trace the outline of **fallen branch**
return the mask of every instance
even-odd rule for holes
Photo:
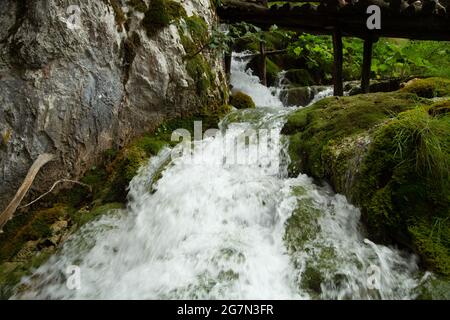
[[[21,202],[31,186],[37,174],[44,165],[49,162],[53,160],[54,155],[50,154],[43,154],[38,156],[29,170],[22,184],[16,193],[14,197],[6,208],[0,215],[0,231],[7,221],[11,219],[20,203]]]
[[[57,181],[56,181],[50,189],[50,190],[40,196],[34,200],[27,204],[20,207],[19,206],[20,209],[23,208],[27,207],[33,204],[41,199],[53,191],[57,184],[64,182],[67,182],[77,184],[88,188],[90,192],[92,192],[92,188],[90,185],[73,180],[65,179],[61,179]]]

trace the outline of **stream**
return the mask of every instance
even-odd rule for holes
[[[231,82],[234,88],[250,95],[257,105],[256,109],[236,110],[223,119],[217,136],[194,141],[192,149],[175,158],[173,150],[164,149],[144,166],[130,184],[129,201],[125,210],[115,210],[84,226],[67,240],[59,252],[21,283],[27,287],[12,298],[55,299],[413,299],[420,280],[417,257],[394,248],[376,244],[366,239],[364,229],[360,222],[360,212],[341,195],[335,193],[327,185],[319,186],[305,174],[292,179],[287,176],[288,157],[286,153],[287,141],[280,133],[287,114],[296,109],[284,107],[278,96],[280,88],[268,88],[260,84],[258,78],[245,70],[245,62],[234,55],[232,63]],[[77,270],[80,278],[76,289],[67,284],[69,270]],[[314,98],[320,99],[332,93],[330,88]],[[152,179],[163,167],[160,179],[152,185]]]

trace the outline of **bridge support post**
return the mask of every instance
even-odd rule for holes
[[[368,36],[365,40],[364,42],[363,61],[361,79],[361,88],[363,93],[367,93],[369,92],[370,82],[370,74],[371,68],[372,52],[373,40],[372,36]]]
[[[260,46],[259,65],[259,76],[262,84],[265,86],[267,85],[267,77],[266,62],[266,58],[265,43],[262,41],[260,41]]]
[[[343,57],[342,36],[341,32],[337,27],[333,32],[332,39],[333,37],[333,47],[334,61],[333,74],[334,96],[343,96],[343,78],[342,71]]]
[[[230,52],[226,52],[225,55],[225,71],[227,83],[229,84],[230,82],[231,67],[232,53]]]

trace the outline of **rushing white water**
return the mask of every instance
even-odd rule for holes
[[[26,288],[14,298],[101,298],[156,299],[160,298],[249,299],[368,298],[410,298],[414,296],[417,267],[415,259],[397,250],[376,244],[364,239],[359,222],[359,210],[348,203],[343,196],[333,194],[327,187],[318,187],[305,174],[293,179],[287,178],[284,140],[280,135],[285,115],[290,112],[269,89],[259,84],[256,77],[245,71],[245,63],[233,59],[231,80],[234,88],[250,94],[259,108],[252,110],[239,110],[229,115],[222,123],[222,134],[196,142],[194,151],[170,161],[156,184],[151,186],[152,177],[159,168],[170,160],[170,150],[166,149],[150,161],[131,182],[128,206],[126,210],[116,210],[85,226],[67,241],[60,252],[38,269],[32,277],[22,280]],[[81,288],[72,291],[67,285],[67,267],[74,265],[79,268]]]

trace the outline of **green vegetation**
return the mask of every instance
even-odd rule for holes
[[[282,133],[290,135],[289,153],[292,161],[290,168],[291,174],[306,173],[316,178],[331,182],[336,191],[345,194],[353,203],[361,208],[363,220],[372,239],[386,243],[394,242],[412,249],[420,255],[425,266],[445,277],[450,277],[450,223],[448,219],[450,211],[450,116],[448,112],[449,98],[435,102],[419,97],[449,96],[448,80],[435,78],[412,81],[398,92],[368,94],[349,97],[333,97],[322,100],[310,107],[298,110],[289,116]]]
[[[332,97],[324,99],[310,107],[298,110],[289,117],[283,129],[283,133],[291,135],[291,140],[299,143],[291,143],[290,151],[292,166],[297,166],[297,170],[307,173],[319,178],[325,178],[329,168],[325,168],[322,159],[322,154],[326,147],[341,139],[361,133],[381,123],[393,115],[414,107],[420,100],[416,95],[408,93],[377,93],[366,95],[359,95],[351,97]]]
[[[239,51],[249,50],[255,52],[259,52],[259,45],[260,41],[264,42],[267,51],[287,49],[287,53],[281,53],[270,57],[271,61],[280,69],[288,71],[294,69],[300,69],[304,70],[300,81],[293,81],[293,85],[313,82],[318,85],[331,84],[333,67],[333,48],[331,36],[315,36],[310,34],[296,33],[279,29],[274,27],[269,31],[262,31],[258,29],[253,29],[247,25],[245,33],[241,32],[235,39],[234,50]],[[416,41],[382,38],[374,44],[371,71],[371,79],[381,79],[421,77],[441,77],[450,78],[450,60],[446,58],[450,55],[450,42],[434,41]],[[362,39],[345,37],[343,41],[343,74],[344,80],[356,80],[360,79],[363,56],[363,43]],[[257,57],[250,64],[254,69]]]
[[[244,93],[239,91],[239,92],[234,93],[230,98],[230,104],[236,108],[238,109],[255,108],[255,104],[252,99],[251,97]]]
[[[402,89],[403,92],[407,92],[414,93],[421,97],[428,98],[439,97],[450,96],[450,79],[438,78],[428,78],[424,79],[417,79],[410,81],[406,87]]]
[[[450,64],[446,58],[450,53],[450,45],[446,42],[422,41],[401,41],[390,39],[381,39],[373,46],[372,73],[372,78],[389,78],[396,77],[405,78],[409,76],[449,76]],[[299,58],[300,65],[304,65],[307,70],[316,76],[316,81],[321,80],[325,83],[331,80],[333,61],[332,57],[333,49],[331,37],[327,36],[315,36],[307,34],[301,34],[296,41],[289,45],[290,54]],[[344,60],[343,71],[345,80],[354,80],[359,79],[361,70],[363,53],[363,41],[356,38],[343,38],[343,52]]]
[[[186,13],[182,5],[177,2],[170,0],[152,0],[147,11],[145,13],[142,23],[147,32],[148,36],[153,36],[157,31],[166,26],[170,24],[172,21],[181,17],[185,17]]]

